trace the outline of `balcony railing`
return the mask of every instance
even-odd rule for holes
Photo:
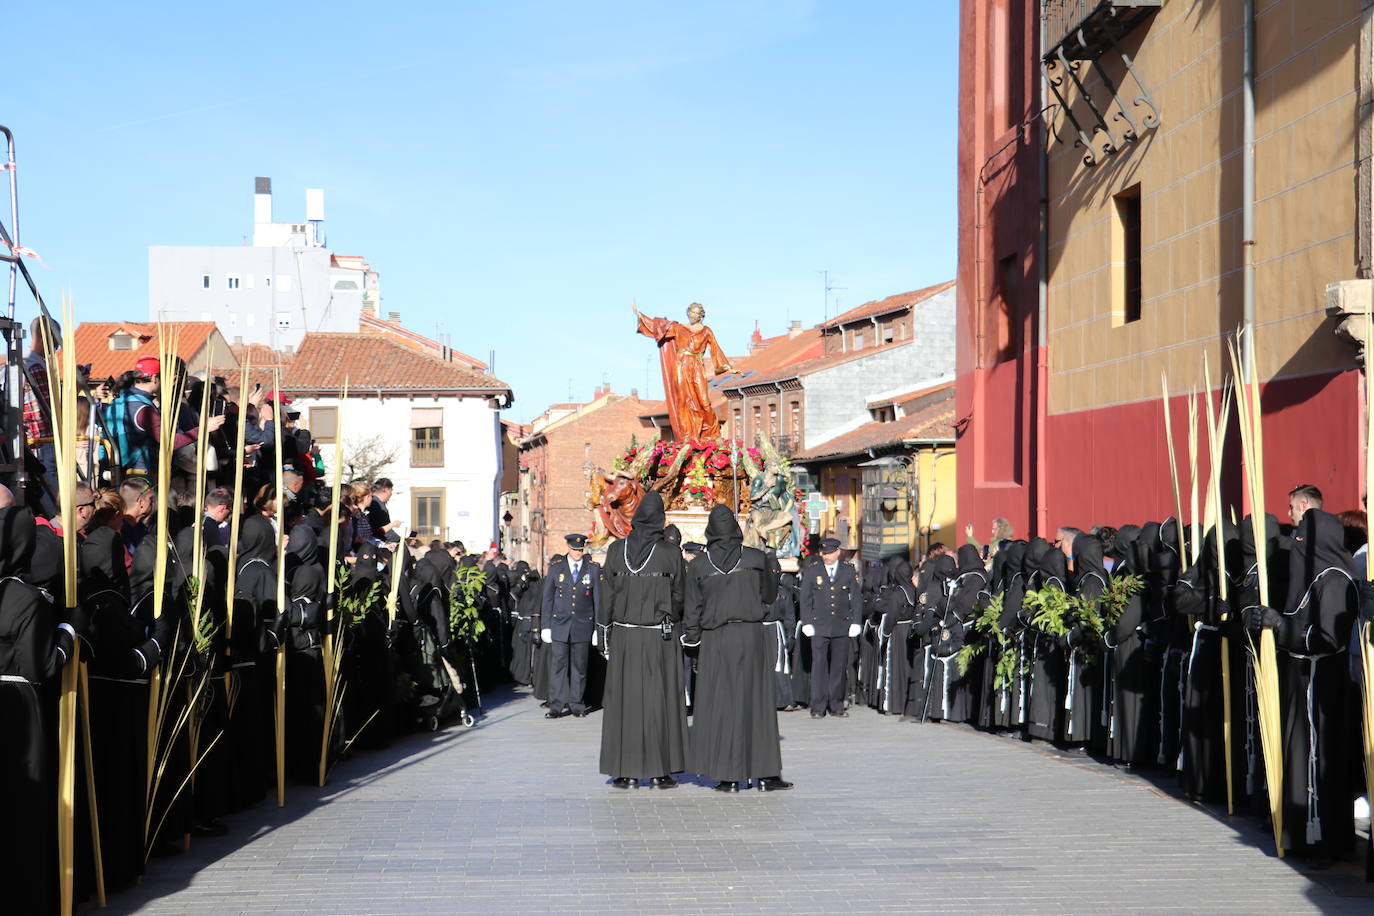
[[[444,449],[443,440],[412,440],[411,457],[411,467],[442,467],[444,463]]]
[[[1062,49],[1064,57],[1070,60],[1094,60],[1113,47],[1116,40],[1134,28],[1136,24],[1161,7],[1164,0],[1045,0],[1043,8],[1045,23],[1045,57],[1047,61]]]

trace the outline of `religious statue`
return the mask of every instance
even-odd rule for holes
[[[638,320],[638,333],[655,338],[659,347],[665,395],[675,440],[697,439],[714,440],[720,437],[720,423],[711,404],[705,361],[709,352],[715,374],[731,371],[732,367],[724,355],[711,329],[704,324],[705,308],[699,303],[693,303],[686,308],[689,323],[685,325],[670,319],[645,317],[633,304],[632,308]]]
[[[610,474],[598,468],[596,472],[599,494],[597,510],[607,533],[614,538],[625,538],[630,532],[632,519],[645,493],[643,485],[625,473]]]
[[[795,499],[787,478],[770,462],[753,478],[750,488],[751,509],[747,520],[746,545],[761,548],[770,548],[779,556],[793,556],[800,551],[803,528]]]

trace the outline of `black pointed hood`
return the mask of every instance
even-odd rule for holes
[[[979,549],[971,544],[964,544],[958,550],[957,570],[961,574],[972,572],[986,573],[986,568],[983,563]]]
[[[743,535],[735,515],[725,506],[718,504],[710,512],[705,532],[709,557],[718,569],[728,572],[738,563],[742,555],[742,547]]]
[[[676,547],[680,548],[682,543],[682,535],[680,530],[677,525],[669,524],[664,527],[664,540]]]
[[[1075,582],[1079,584],[1089,577],[1095,575],[1106,585],[1108,576],[1103,559],[1104,555],[1102,542],[1097,536],[1087,533],[1080,533],[1074,539],[1072,547]]]
[[[34,516],[27,508],[20,506],[10,506],[0,510],[0,578],[6,577],[27,578],[31,571],[31,565],[36,539],[36,527]]]
[[[642,566],[648,559],[654,547],[665,539],[665,509],[662,497],[658,491],[650,490],[644,494],[633,516],[631,530],[626,539],[625,552],[626,560],[629,565],[636,567]],[[716,516],[713,508],[711,518]]]
[[[319,539],[314,529],[307,525],[298,524],[291,531],[288,537],[287,551],[300,565],[320,563]]]
[[[240,532],[238,554],[238,562],[240,571],[245,563],[255,560],[261,560],[270,563],[275,562],[276,546],[276,537],[275,530],[269,521],[261,515],[255,514],[244,519]]]
[[[1306,588],[1325,570],[1334,568],[1355,575],[1354,564],[1350,554],[1346,551],[1344,527],[1337,516],[1323,510],[1314,508],[1306,511],[1293,535],[1292,553],[1296,561],[1292,568],[1295,585],[1298,573],[1302,576],[1301,586]]]

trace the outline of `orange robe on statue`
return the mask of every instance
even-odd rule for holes
[[[697,330],[673,320],[639,315],[638,333],[654,338],[659,347],[665,394],[675,439],[681,441],[690,438],[713,440],[720,438],[720,423],[711,405],[706,364],[708,351],[716,372],[728,363],[710,328],[704,325]]]

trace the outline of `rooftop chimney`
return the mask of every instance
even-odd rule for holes
[[[232,342],[232,346],[243,346],[243,340],[242,336],[235,336]]]
[[[798,336],[803,333],[802,321],[799,319],[795,319],[791,321],[788,333],[789,339]]]
[[[631,397],[636,400],[639,400],[639,393],[637,388],[632,388],[630,394]]]
[[[399,311],[390,311],[388,314],[388,321],[398,325],[401,323],[401,317]]]
[[[270,177],[255,177],[254,211],[254,224],[270,224],[272,220],[272,212],[271,181]]]

